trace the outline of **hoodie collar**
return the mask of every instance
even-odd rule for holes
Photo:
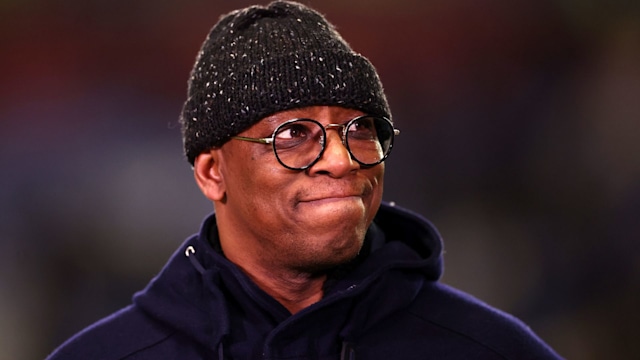
[[[342,354],[349,354],[360,333],[394,311],[407,305],[414,297],[425,280],[437,280],[442,274],[442,245],[440,236],[435,228],[420,216],[395,206],[382,204],[367,235],[366,246],[354,267],[336,277],[322,300],[293,316],[280,304],[261,290],[237,267],[224,257],[217,242],[217,228],[214,213],[204,221],[199,234],[188,238],[173,255],[165,267],[144,290],[135,295],[133,302],[152,317],[182,333],[214,352],[222,351],[225,339],[231,335],[232,321],[229,317],[230,307],[240,303],[248,309],[270,315],[271,335],[267,340],[274,344],[274,349],[302,331],[308,331],[308,321],[327,321],[322,309],[331,309],[332,314],[345,312],[335,317],[335,336],[344,339]],[[376,301],[361,301],[365,293],[367,298]],[[274,358],[282,354],[273,353]],[[393,293],[387,290],[393,286]]]

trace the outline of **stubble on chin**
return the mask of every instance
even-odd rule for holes
[[[309,274],[322,274],[348,263],[357,257],[363,245],[366,232],[379,206],[375,194],[376,187],[383,185],[379,183],[372,184],[368,181],[353,181],[353,179],[343,179],[320,182],[308,187],[304,187],[295,192],[290,205],[295,213],[300,216],[296,225],[307,224],[307,229],[302,230],[304,238],[290,239],[298,244],[291,247],[298,254],[291,254],[292,258],[298,261],[289,264],[298,271]],[[343,193],[359,196],[361,203],[357,208],[350,206],[332,208],[325,213],[320,212],[315,214],[311,210],[308,217],[304,213],[308,208],[304,205],[310,205],[307,200],[338,193]]]
[[[293,246],[295,254],[291,254],[291,258],[296,260],[290,264],[292,269],[299,272],[314,275],[320,275],[332,270],[340,266],[348,263],[355,259],[360,252],[363,245],[367,227],[359,224],[357,228],[352,227],[336,233],[329,238],[319,239],[329,234],[324,233],[318,236],[307,234],[305,240],[299,239],[298,246]],[[322,245],[317,243],[322,241]]]

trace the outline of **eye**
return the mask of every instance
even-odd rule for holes
[[[303,124],[299,123],[292,123],[280,128],[276,136],[278,140],[287,140],[302,139],[309,136],[309,131],[308,127]]]
[[[373,140],[377,139],[376,133],[376,129],[373,118],[363,118],[353,122],[348,129],[348,135],[350,139],[357,140]]]
[[[302,119],[282,124],[276,133],[274,141],[274,145],[277,150],[284,150],[297,148],[302,145],[321,141],[322,137],[322,127],[318,124],[311,120]]]

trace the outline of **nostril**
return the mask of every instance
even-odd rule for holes
[[[307,169],[308,174],[309,173],[313,172],[316,175],[328,175],[332,174],[330,172],[326,170],[322,170],[312,171],[311,169]]]

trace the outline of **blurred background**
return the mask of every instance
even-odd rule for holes
[[[640,2],[583,0],[315,0],[306,2],[326,14],[355,49],[369,57],[379,70],[393,111],[396,126],[402,130],[387,166],[385,198],[430,218],[443,233],[446,248],[444,281],[522,318],[562,355],[571,359],[640,359],[637,324],[640,320],[640,158]],[[142,288],[186,237],[195,232],[212,207],[199,192],[182,153],[178,116],[186,94],[187,77],[201,42],[221,14],[259,1],[97,0],[1,0],[0,13],[0,360],[41,359],[74,332],[129,303],[132,293]]]

